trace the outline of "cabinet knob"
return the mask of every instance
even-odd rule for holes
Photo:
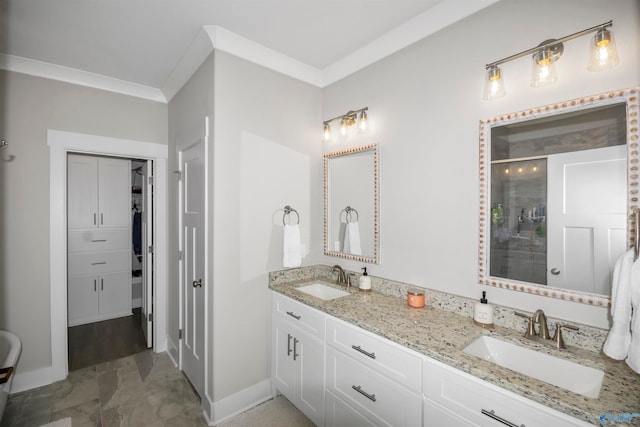
[[[192,282],[192,286],[195,288],[198,287],[202,287],[202,280],[200,277],[199,279],[195,280]]]

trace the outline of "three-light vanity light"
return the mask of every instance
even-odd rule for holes
[[[340,120],[340,133],[342,136],[346,136],[348,128],[355,125],[357,122],[360,131],[365,132],[368,126],[368,121],[367,116],[368,106],[360,109],[347,112],[343,115],[337,116],[323,122],[324,127],[323,138],[325,142],[331,140],[331,128],[330,123],[337,120]]]
[[[487,72],[483,96],[483,100],[490,100],[502,97],[506,94],[504,84],[503,72],[498,66],[502,64],[527,55],[532,55],[533,65],[531,80],[531,87],[540,87],[549,85],[557,81],[558,77],[555,64],[562,55],[564,50],[563,42],[595,32],[595,34],[590,43],[590,56],[587,70],[592,71],[599,71],[617,66],[619,61],[613,35],[607,28],[613,26],[612,20],[604,23],[572,34],[558,39],[547,39],[535,47],[485,65]]]

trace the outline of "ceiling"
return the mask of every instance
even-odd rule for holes
[[[0,0],[0,68],[37,74],[35,68],[50,69],[42,72],[48,76],[68,74],[78,79],[83,75],[98,79],[124,82],[161,92],[205,26],[223,31],[224,39],[246,42],[287,59],[290,63],[322,75],[329,72],[330,78],[320,77],[312,83],[324,86],[365,66],[493,3],[498,0],[133,0]],[[233,52],[233,43],[224,43],[221,38],[219,47],[214,39],[211,46]]]

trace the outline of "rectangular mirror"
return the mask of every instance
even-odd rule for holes
[[[479,280],[480,284],[603,306],[610,305],[612,271],[617,260],[633,244],[636,226],[631,214],[638,206],[638,90],[634,88],[564,102],[505,115],[480,122],[480,197]]]
[[[370,144],[324,154],[324,251],[325,255],[379,264],[379,235],[378,224],[379,198],[378,175],[378,144]]]

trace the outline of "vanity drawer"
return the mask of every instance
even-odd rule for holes
[[[326,381],[327,390],[356,410],[375,420],[375,425],[404,426],[420,426],[422,422],[422,398],[419,393],[410,390],[402,386],[385,376],[367,367],[341,352],[327,346]]]
[[[117,229],[81,230],[70,230],[68,233],[68,248],[69,252],[104,251],[109,251],[122,249],[125,250],[131,248],[131,235],[128,228],[119,228]]]
[[[587,423],[534,402],[460,371],[431,360],[425,360],[424,375],[424,394],[427,402],[444,409],[468,421],[473,425],[490,426],[499,426],[503,424],[482,413],[482,411],[494,411],[495,415],[508,421],[515,425],[564,427],[569,426],[587,426]],[[425,413],[425,423],[429,425],[429,415]]]
[[[403,385],[418,392],[422,391],[422,374],[423,358],[407,349],[353,326],[330,317],[327,320],[327,344],[343,352],[363,364],[370,367],[376,371],[384,374]]]
[[[87,275],[130,270],[130,263],[131,251],[123,251],[90,252],[76,253],[70,253],[68,257],[68,271],[70,275]]]
[[[272,291],[272,297],[273,311],[296,324],[299,328],[324,341],[325,337],[325,314],[313,308],[277,293]]]

